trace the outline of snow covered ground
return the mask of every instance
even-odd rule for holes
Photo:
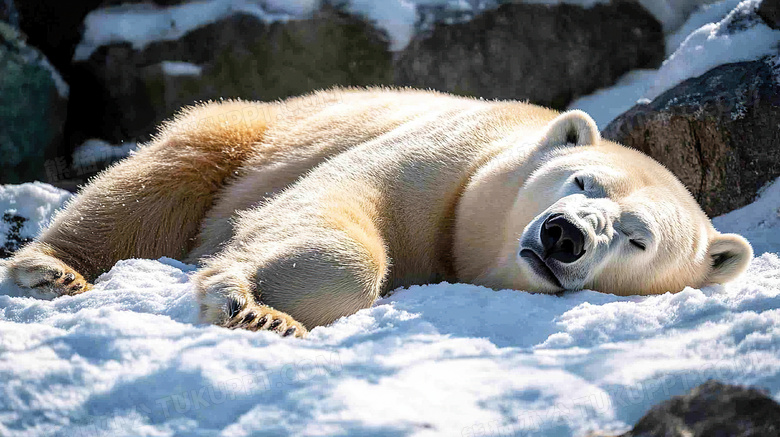
[[[742,232],[758,251],[747,275],[730,284],[650,297],[618,297],[586,290],[553,297],[508,290],[498,292],[465,284],[439,284],[400,290],[371,307],[330,326],[313,329],[308,340],[283,339],[271,333],[236,331],[198,324],[196,304],[188,278],[195,267],[170,259],[121,261],[97,280],[94,291],[46,302],[28,297],[0,272],[0,436],[144,436],[427,435],[468,436],[507,435],[576,436],[591,430],[626,430],[651,406],[711,378],[768,388],[774,399],[780,399],[780,179],[753,204],[714,220],[721,231]],[[0,209],[32,218],[25,232],[32,235],[69,196],[64,192],[39,183],[0,188]]]

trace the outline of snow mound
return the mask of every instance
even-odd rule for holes
[[[777,252],[780,248],[780,178],[760,190],[758,197],[752,204],[713,219],[714,226],[722,232],[731,232],[740,234],[750,241],[756,254]]]
[[[121,261],[96,281],[94,291],[44,302],[27,296],[0,272],[0,435],[30,436],[265,435],[451,435],[474,436],[495,435],[576,436],[593,430],[623,432],[652,406],[712,378],[767,388],[776,400],[780,394],[780,241],[764,240],[779,223],[780,180],[766,188],[757,203],[714,220],[721,231],[743,231],[762,255],[754,259],[747,274],[730,284],[648,297],[620,297],[588,291],[553,296],[446,283],[402,289],[368,308],[326,327],[314,328],[307,340],[285,339],[266,332],[234,331],[197,323],[197,304],[188,278],[196,268],[171,259]],[[1,205],[44,222],[68,195],[43,184],[4,187],[0,193],[15,192],[13,200]]]
[[[18,245],[35,237],[50,221],[55,211],[62,206],[72,195],[68,192],[37,181],[18,185],[0,185],[0,235],[0,254],[4,249],[11,250],[18,249]]]
[[[780,38],[780,31],[771,29],[755,13],[762,0],[725,0],[704,8],[693,14],[679,30],[667,37],[667,51],[671,47],[677,47],[658,70],[641,70],[630,72],[615,85],[578,99],[571,103],[569,109],[583,109],[593,117],[600,129],[605,128],[609,122],[638,103],[651,101],[664,92],[690,78],[699,76],[720,65],[738,62],[751,61],[776,53]]]

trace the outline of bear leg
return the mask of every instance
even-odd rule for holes
[[[185,109],[173,120],[166,123],[155,138],[132,155],[96,176],[57,214],[49,227],[35,241],[8,261],[9,276],[14,278],[19,285],[30,289],[30,295],[60,295],[83,291],[89,288],[88,283],[113,266],[118,260],[132,258],[155,259],[164,256],[181,260],[191,248],[205,216],[218,194],[234,177],[265,134],[268,118],[260,115],[242,117],[250,110],[259,111],[269,105],[247,102],[224,102],[207,104]]]
[[[65,295],[74,295],[82,293],[90,289],[92,285],[88,283],[84,277],[71,267],[57,258],[51,255],[53,249],[42,243],[32,243],[20,250],[8,265],[11,278],[17,285],[34,290],[35,297],[49,299]]]
[[[201,308],[201,319],[206,322],[232,329],[265,330],[274,331],[284,336],[303,338],[309,333],[304,326],[289,315],[257,302],[254,296],[252,283],[248,279],[248,271],[239,264],[226,269],[216,268],[209,268],[199,271],[195,279],[197,293]]]

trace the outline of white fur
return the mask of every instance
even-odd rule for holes
[[[539,292],[588,288],[619,294],[653,294],[730,280],[744,270],[753,252],[741,237],[718,234],[683,185],[662,166],[641,153],[601,139],[594,121],[580,110],[563,113],[519,102],[491,102],[413,90],[331,90],[278,103],[220,102],[189,108],[163,127],[159,135],[137,153],[95,178],[39,238],[10,261],[9,268],[18,284],[42,292],[70,295],[121,258],[169,256],[202,264],[194,279],[204,320],[230,327],[273,330],[302,336],[306,327],[326,324],[371,305],[378,296],[398,287],[448,280]],[[546,259],[557,283],[541,276],[519,251],[541,251],[540,227],[551,214],[562,214],[584,237],[584,254],[573,262]],[[72,273],[77,279],[64,283],[49,272]],[[630,244],[631,238],[644,241],[645,251]]]

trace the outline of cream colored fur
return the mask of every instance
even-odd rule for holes
[[[268,329],[295,336],[371,305],[378,296],[397,287],[448,280],[541,292],[588,288],[619,294],[650,294],[727,281],[744,271],[753,253],[742,237],[718,234],[683,186],[663,167],[640,153],[601,139],[591,118],[578,110],[562,114],[526,103],[481,101],[425,91],[377,89],[362,90],[336,89],[275,103],[221,102],[186,108],[140,151],[97,176],[63,211],[40,237],[17,254],[8,265],[13,278],[36,295],[46,297],[83,292],[96,277],[122,258],[166,256],[202,264],[194,279],[204,321],[235,328]],[[538,275],[518,252],[539,245],[539,225],[551,214],[565,215],[588,237],[584,257],[569,265],[551,264],[560,282],[557,286]],[[641,237],[648,248],[640,252],[627,241]]]

